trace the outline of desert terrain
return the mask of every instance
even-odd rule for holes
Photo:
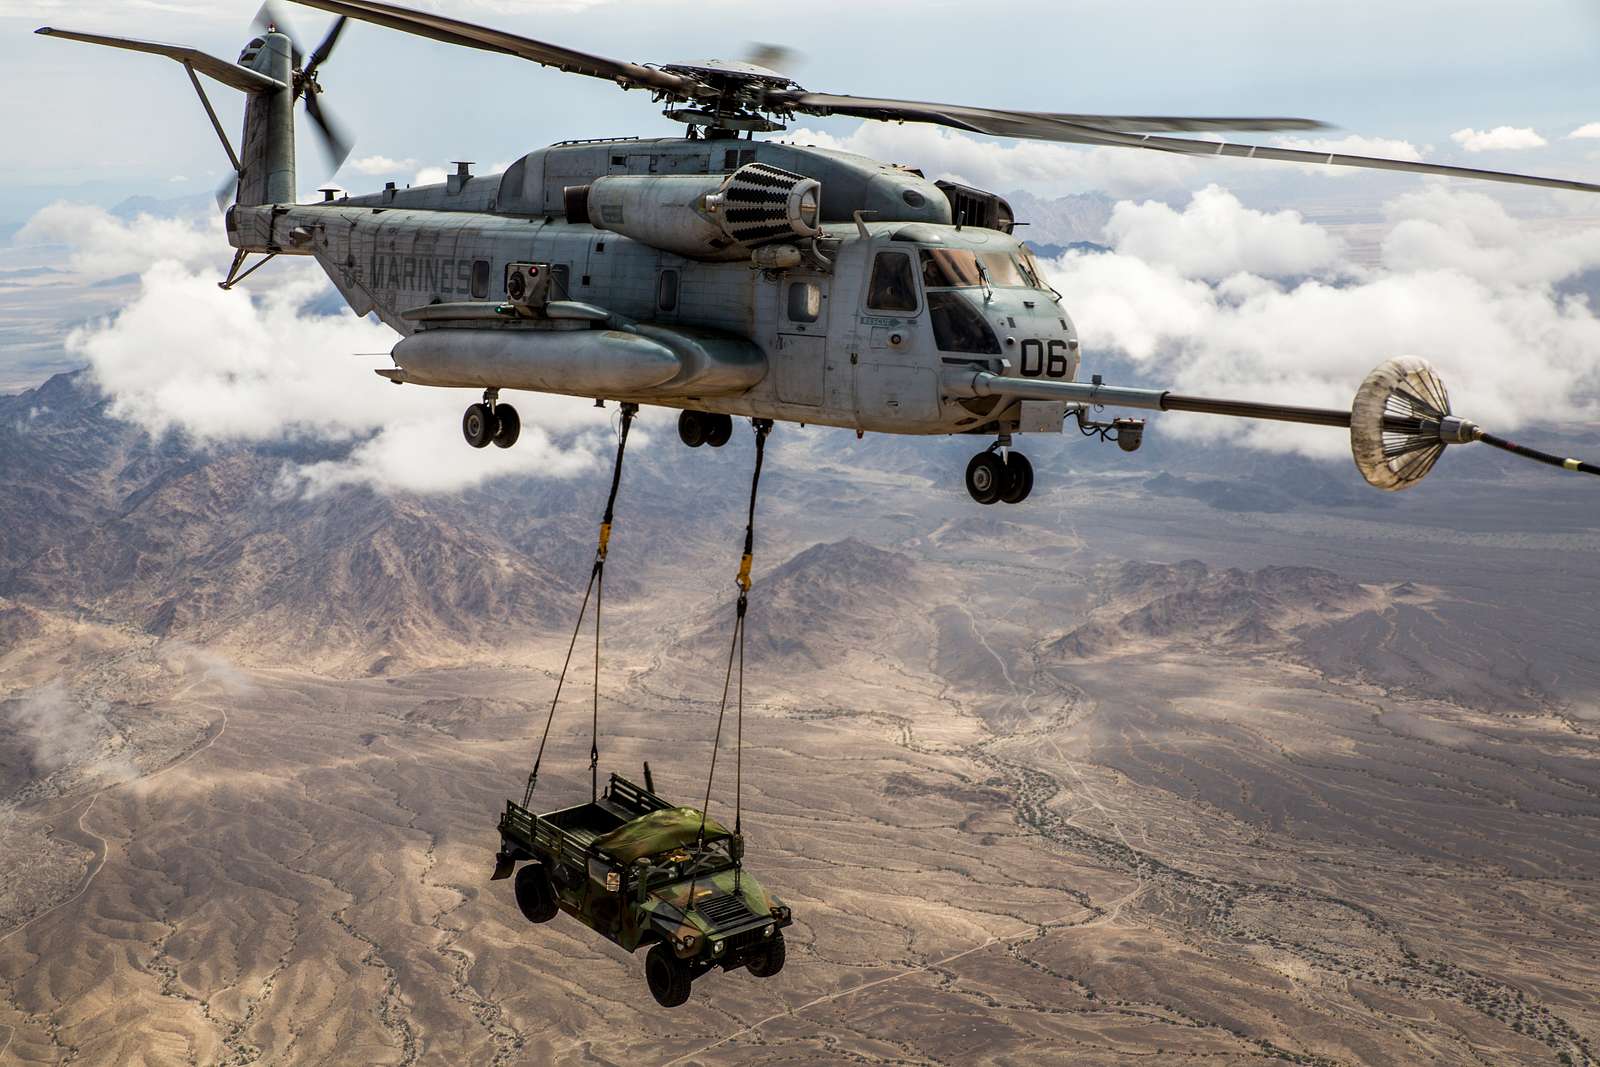
[[[500,482],[451,497],[407,498],[354,489],[309,501],[273,496],[281,450],[190,451],[119,426],[77,378],[1,400],[0,563],[0,1062],[24,1064],[479,1063],[1594,1063],[1600,1034],[1600,656],[1600,497],[1463,452],[1406,498],[1366,493],[1353,471],[1279,459],[1228,464],[1159,436],[1136,458],[1072,439],[1030,446],[1041,482],[1027,505],[979,509],[958,488],[968,447],[779,428],[762,505],[749,633],[743,799],[750,867],[795,910],[787,968],[773,979],[713,972],[680,1010],[659,1009],[644,988],[641,963],[565,918],[531,927],[491,873],[497,810],[523,786],[591,555],[600,480]],[[652,767],[660,792],[692,804],[704,788],[728,636],[750,441],[689,453],[658,414],[627,476],[609,563],[600,713],[601,773]],[[536,797],[549,808],[586,800],[589,684],[581,670],[562,701]],[[76,413],[34,433],[25,412],[42,406]],[[732,807],[731,761],[721,763],[712,810]]]

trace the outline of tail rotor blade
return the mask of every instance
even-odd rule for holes
[[[275,31],[288,37],[291,44],[294,67],[301,68],[304,53],[299,44],[300,38],[294,31],[281,5],[272,0],[265,0],[252,22],[252,32],[258,34]]]
[[[308,115],[317,129],[324,149],[332,163],[335,172],[341,167],[353,148],[354,141],[345,129],[319,101],[319,93],[311,92],[306,95],[306,107]]]
[[[330,56],[348,21],[347,16],[340,16],[333,24],[323,40],[309,56],[305,71],[308,77]]]
[[[238,172],[230,172],[228,175],[216,189],[215,196],[219,212],[225,212],[237,195],[239,176]]]

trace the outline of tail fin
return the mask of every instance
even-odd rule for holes
[[[246,107],[236,203],[241,206],[292,203],[296,200],[296,173],[294,119],[294,62],[292,44],[286,35],[274,32],[253,39],[240,56],[239,67],[272,79],[280,88],[250,93]]]
[[[252,40],[236,64],[188,47],[43,27],[38,34],[168,57],[185,67],[238,174],[235,203],[247,206],[292,202],[296,199],[293,113],[295,70],[293,48],[288,36],[272,31]],[[200,73],[248,95],[242,152],[236,155],[196,75]]]

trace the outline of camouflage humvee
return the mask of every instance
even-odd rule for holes
[[[509,800],[498,825],[502,840],[494,878],[508,878],[518,861],[530,861],[517,872],[514,895],[526,918],[542,924],[563,910],[630,952],[647,944],[646,978],[653,995],[662,1006],[676,1006],[687,1000],[692,980],[719,965],[726,971],[742,966],[761,978],[776,974],[786,961],[782,928],[791,923],[791,911],[742,868],[743,840],[712,818],[704,818],[698,809],[673,806],[654,793],[614,774],[596,802],[539,815]]]

